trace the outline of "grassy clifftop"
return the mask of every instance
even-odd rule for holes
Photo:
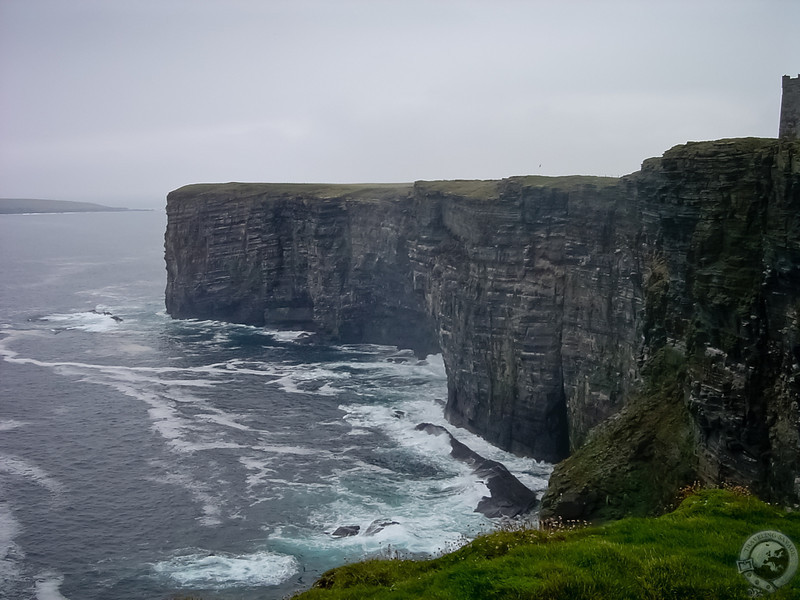
[[[663,598],[746,599],[751,586],[737,568],[740,551],[746,540],[755,533],[767,530],[778,531],[800,544],[800,515],[771,506],[740,490],[713,489],[691,494],[673,512],[657,518],[628,518],[601,526],[573,529],[500,531],[481,537],[457,551],[432,561],[372,560],[340,567],[324,574],[311,590],[295,596],[295,600],[388,599],[450,599],[454,600],[521,599],[659,599]],[[800,575],[769,596],[777,600],[800,597]]]
[[[229,183],[203,183],[186,185],[170,193],[168,198],[173,201],[181,200],[192,201],[208,196],[216,197],[226,201],[264,197],[276,198],[280,197],[317,199],[322,200],[326,199],[343,198],[365,201],[380,199],[399,199],[409,195],[413,187],[412,183],[358,184],[294,183],[249,183],[231,182]]]

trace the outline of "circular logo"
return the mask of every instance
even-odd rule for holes
[[[756,588],[772,593],[790,581],[798,569],[798,552],[791,540],[783,534],[775,531],[763,531],[753,535],[743,544],[737,564],[739,572]]]

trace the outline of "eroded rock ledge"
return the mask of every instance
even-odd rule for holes
[[[666,347],[684,362],[675,401],[690,423],[692,472],[705,480],[743,482],[776,496],[798,501],[800,452],[798,389],[800,374],[800,143],[750,138],[684,144],[644,163],[641,171],[622,178],[519,176],[499,181],[452,181],[389,185],[213,184],[187,186],[168,194],[166,307],[171,315],[313,330],[331,339],[395,344],[423,354],[441,350],[448,375],[447,418],[508,450],[554,462],[583,446],[589,432],[648,390],[648,361]]]

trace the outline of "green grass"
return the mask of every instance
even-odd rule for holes
[[[731,599],[748,598],[749,583],[737,571],[736,562],[742,545],[751,534],[765,530],[778,530],[800,544],[800,516],[766,504],[756,498],[733,490],[703,490],[686,498],[675,511],[657,518],[629,518],[599,526],[568,530],[548,531],[525,529],[500,531],[482,536],[461,549],[434,560],[370,560],[337,568],[324,574],[312,589],[295,596],[295,600],[380,599],[473,600],[536,599]],[[778,600],[800,597],[800,576],[796,576],[788,585],[769,597]]]
[[[416,182],[417,188],[425,192],[434,192],[446,195],[477,200],[497,200],[502,192],[503,186],[508,184],[526,187],[537,187],[550,188],[555,190],[568,191],[588,186],[596,188],[600,188],[615,185],[619,182],[619,178],[609,177],[585,176],[576,175],[572,176],[531,176],[517,176],[502,180],[452,180],[420,181]]]
[[[517,181],[527,187],[544,187],[567,191],[587,186],[597,188],[602,188],[617,185],[621,179],[617,177],[582,175],[556,176],[546,176],[530,175],[509,178],[512,181]]]
[[[428,193],[432,192],[464,198],[476,200],[495,200],[499,198],[499,188],[500,180],[436,180],[432,181],[418,181],[415,185],[417,189]]]
[[[592,430],[582,446],[569,457],[556,465],[541,505],[541,514],[545,519],[562,513],[561,501],[578,496],[584,504],[584,511],[565,517],[586,519],[596,522],[629,517],[659,516],[671,504],[677,491],[697,479],[694,433],[690,417],[682,398],[686,364],[682,352],[670,347],[663,347],[652,356],[642,370],[644,384],[618,415]]]
[[[243,183],[239,182],[190,184],[171,192],[170,198],[192,200],[205,195],[223,196],[227,199],[239,199],[263,196],[290,196],[323,199],[344,198],[363,201],[398,198],[406,196],[415,188],[419,190],[475,200],[498,200],[503,182],[513,182],[529,187],[545,187],[562,190],[569,190],[584,186],[603,187],[616,184],[620,179],[610,177],[578,176],[549,177],[544,176],[523,176],[500,180],[450,180],[418,181],[414,183],[387,183],[337,184],[315,183]]]
[[[227,199],[239,199],[262,196],[292,196],[321,199],[344,198],[364,200],[402,197],[411,193],[413,187],[412,183],[337,184],[315,183],[247,183],[232,182],[228,183],[207,183],[186,185],[170,193],[170,197],[190,200],[206,195],[221,196]]]

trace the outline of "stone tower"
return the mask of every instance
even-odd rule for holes
[[[784,138],[794,140],[800,139],[800,73],[797,78],[792,78],[785,74],[782,79],[782,93],[781,112],[779,130],[779,138]]]

